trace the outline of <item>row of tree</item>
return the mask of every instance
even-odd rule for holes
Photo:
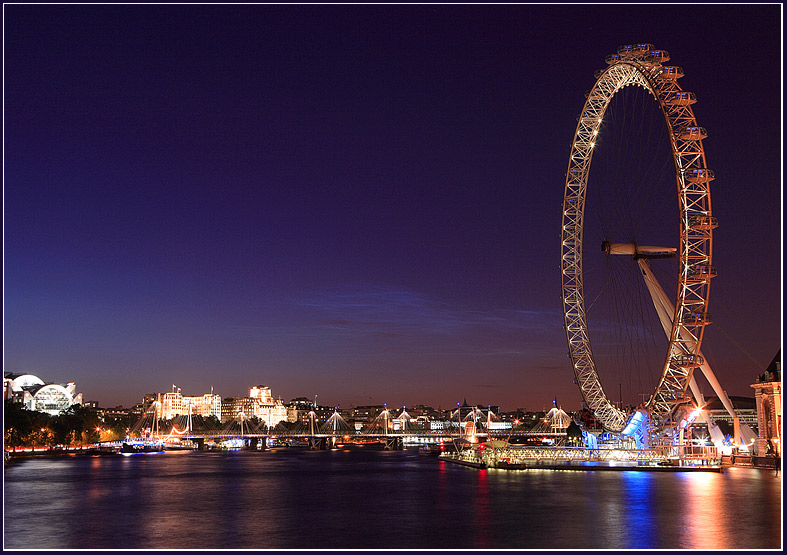
[[[29,410],[19,403],[6,400],[4,404],[4,440],[6,448],[31,447],[81,446],[88,445],[101,441],[110,441],[124,437],[130,423],[123,419],[117,419],[106,422],[101,421],[95,411],[88,407],[76,403],[59,414],[54,416],[47,413]]]

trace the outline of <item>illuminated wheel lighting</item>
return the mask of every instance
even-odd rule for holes
[[[625,87],[633,85],[643,87],[654,97],[663,116],[673,159],[679,209],[680,245],[676,253],[679,263],[677,295],[672,329],[660,379],[646,406],[656,424],[668,421],[675,406],[683,400],[699,355],[704,326],[707,322],[707,309],[710,279],[716,274],[711,262],[713,229],[718,224],[712,216],[709,183],[715,176],[706,166],[702,139],[708,137],[705,129],[698,126],[691,106],[697,101],[694,93],[682,91],[677,80],[683,76],[683,68],[662,65],[669,60],[669,54],[648,44],[620,46],[617,53],[606,57],[607,67],[596,72],[596,82],[589,92],[577,124],[566,174],[562,224],[561,263],[564,322],[572,368],[584,401],[606,430],[618,433],[624,429],[629,416],[609,401],[601,385],[590,342],[583,285],[583,232],[587,183],[592,158],[606,110],[615,94]]]

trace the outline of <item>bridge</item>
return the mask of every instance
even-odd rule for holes
[[[173,447],[187,445],[201,450],[211,443],[221,445],[253,449],[265,449],[269,444],[285,446],[307,446],[311,449],[328,449],[342,446],[379,444],[387,450],[398,450],[407,445],[446,443],[453,445],[472,445],[494,440],[540,444],[545,442],[554,443],[565,437],[570,418],[565,412],[553,408],[545,419],[532,429],[517,428],[493,430],[492,422],[499,421],[490,409],[485,414],[480,409],[474,408],[462,418],[461,408],[455,410],[447,427],[431,430],[415,424],[405,409],[396,417],[386,408],[371,422],[359,429],[350,426],[336,410],[324,423],[319,423],[315,412],[310,410],[305,421],[291,428],[282,423],[269,427],[256,423],[254,419],[240,412],[220,430],[206,427],[203,418],[190,415],[176,417],[168,431],[160,431],[160,421],[155,417],[158,413],[155,406],[131,429],[127,441],[169,444]]]
[[[340,433],[321,433],[251,432],[242,434],[219,431],[206,431],[194,432],[185,431],[150,437],[171,444],[190,442],[202,450],[208,442],[232,443],[253,449],[265,449],[271,440],[275,445],[288,446],[298,445],[303,446],[308,445],[310,449],[325,449],[351,445],[384,444],[385,450],[401,450],[406,445],[430,444],[439,443],[479,444],[492,440],[503,440],[508,441],[514,438],[533,439],[542,444],[544,440],[553,441],[566,437],[564,433],[545,433],[529,431],[488,432],[479,432],[472,437],[459,433],[448,434],[442,431],[437,431],[374,433],[352,432]]]

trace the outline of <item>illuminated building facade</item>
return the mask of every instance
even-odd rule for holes
[[[205,417],[214,416],[219,419],[221,418],[221,398],[219,395],[210,393],[200,396],[188,397],[184,397],[184,402],[190,404],[192,408],[191,415],[199,415]]]
[[[231,422],[232,420],[239,419],[242,414],[244,418],[250,418],[253,414],[253,407],[254,401],[250,398],[236,398],[231,397],[222,399],[221,408],[221,414],[220,421],[223,423]]]
[[[75,383],[71,382],[63,384],[46,383],[37,376],[30,374],[21,374],[5,373],[4,378],[4,399],[9,399],[22,404],[29,410],[46,413],[55,416],[75,404],[82,404],[82,393],[77,394]]]
[[[260,386],[254,386],[250,389],[249,394],[249,398],[255,399],[264,404],[272,404],[273,400],[270,388],[264,386],[258,385]]]
[[[758,424],[757,454],[761,456],[770,455],[781,458],[782,401],[781,386],[781,373],[780,369],[781,359],[779,351],[765,372],[757,378],[755,383],[750,386],[755,389]]]
[[[157,410],[157,417],[161,419],[171,419],[182,414],[187,414],[187,409],[184,413],[183,406],[183,398],[179,391],[177,392],[173,392],[165,393],[160,396],[160,403]]]
[[[283,421],[287,422],[287,409],[280,399],[274,400],[268,387],[260,386],[255,386],[250,389],[249,397],[254,401],[254,410],[253,415],[271,427]]]
[[[314,407],[314,403],[305,397],[297,397],[299,398],[292,399],[287,407],[287,422],[293,423],[305,421],[308,419],[307,415]]]
[[[180,393],[180,388],[176,391],[160,394],[159,399],[160,403],[157,412],[158,418],[165,419],[171,419],[177,416],[185,415],[200,416],[205,417],[214,416],[221,419],[221,411],[222,401],[220,396],[212,393],[199,396],[185,396]]]
[[[221,422],[228,422],[237,419],[241,413],[247,418],[254,417],[271,428],[282,421],[287,421],[288,416],[287,409],[279,398],[274,401],[269,387],[258,385],[250,388],[248,398],[227,398],[221,404]]]

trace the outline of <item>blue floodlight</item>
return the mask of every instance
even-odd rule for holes
[[[640,411],[636,411],[632,416],[627,424],[621,433],[621,435],[632,436],[642,428],[644,424],[646,419],[646,415]]]
[[[581,430],[583,442],[587,448],[592,449],[598,449],[598,438],[593,434],[583,429]]]

